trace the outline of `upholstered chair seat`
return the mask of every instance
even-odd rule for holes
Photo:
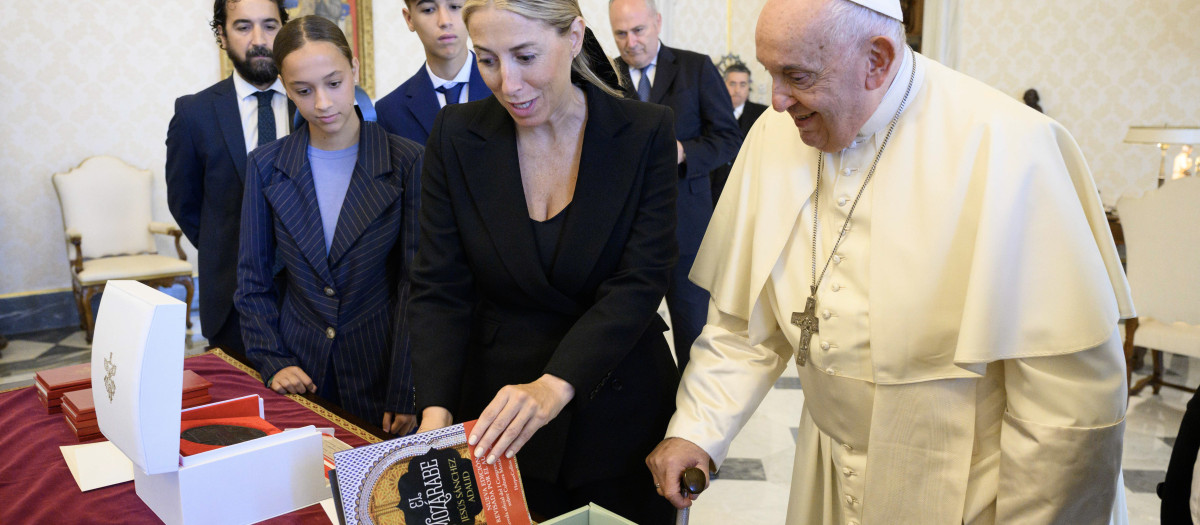
[[[87,285],[102,283],[111,279],[129,279],[134,280],[157,279],[177,275],[183,272],[190,273],[192,269],[191,264],[186,261],[176,258],[153,254],[144,254],[140,255],[118,256],[83,261],[83,270],[78,273],[78,277],[82,284]]]

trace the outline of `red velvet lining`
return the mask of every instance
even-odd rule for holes
[[[250,428],[262,431],[267,435],[278,434],[280,430],[266,421],[256,416],[246,417],[221,417],[209,419],[189,420],[181,422],[181,432],[193,428],[210,425],[226,425]],[[181,437],[180,442],[181,455],[188,456],[221,448],[223,446],[198,443],[190,441]]]

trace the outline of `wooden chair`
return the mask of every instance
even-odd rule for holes
[[[1153,369],[1150,376],[1131,386],[1130,394],[1135,395],[1149,384],[1156,395],[1164,385],[1194,393],[1194,387],[1164,381],[1162,351],[1200,358],[1200,178],[1191,177],[1172,181],[1137,198],[1122,198],[1117,205],[1126,243],[1127,274],[1139,318],[1127,321],[1125,348],[1127,363],[1131,360],[1134,344],[1152,350]]]
[[[91,308],[91,299],[102,290],[109,279],[138,280],[150,286],[167,287],[179,284],[185,287],[188,319],[186,327],[191,328],[190,310],[193,294],[192,267],[180,245],[182,232],[176,225],[151,221],[151,173],[131,166],[112,156],[90,157],[77,167],[52,177],[61,207],[74,294],[80,318],[80,327],[85,331],[87,342],[91,342],[94,331],[94,319]],[[152,233],[174,236],[178,258],[158,255]]]

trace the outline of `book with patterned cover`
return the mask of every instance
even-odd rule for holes
[[[473,447],[467,444],[467,438],[476,421],[472,421],[439,429],[340,452],[334,454],[335,476],[331,476],[339,512],[346,525],[423,525],[435,523],[449,525],[531,525],[516,458],[502,458],[491,465],[473,458]]]

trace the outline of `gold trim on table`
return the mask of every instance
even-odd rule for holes
[[[294,394],[286,394],[287,397],[363,440],[370,444],[379,443],[381,439],[364,430],[325,408],[300,395]],[[261,376],[257,371],[225,353],[220,348],[214,348],[206,352],[216,355],[229,364],[249,375],[261,384],[263,380]]]

